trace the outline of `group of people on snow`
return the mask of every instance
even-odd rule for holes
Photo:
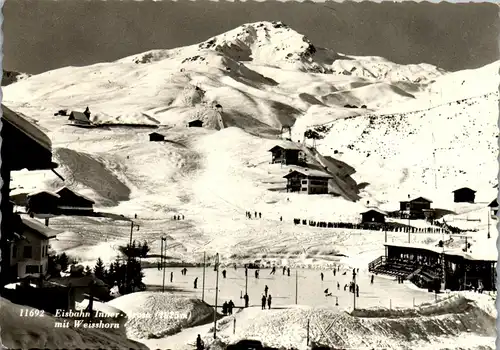
[[[254,218],[257,219],[257,218],[260,219],[262,218],[262,213],[260,212],[256,212],[255,210],[254,214]],[[252,219],[252,213],[249,211],[247,211],[246,214],[246,216],[248,219]]]

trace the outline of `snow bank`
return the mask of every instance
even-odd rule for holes
[[[119,309],[126,313],[127,321],[125,325],[128,336],[134,339],[142,339],[159,338],[178,333],[181,329],[194,326],[213,315],[213,309],[206,304],[197,299],[192,299],[176,296],[170,293],[148,292],[139,292],[122,296],[107,303],[109,305]]]

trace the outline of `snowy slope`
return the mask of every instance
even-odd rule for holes
[[[202,249],[221,252],[225,258],[264,255],[265,248],[284,258],[298,258],[307,247],[315,247],[318,259],[325,262],[337,251],[352,255],[359,254],[359,233],[292,225],[292,219],[358,222],[368,200],[372,205],[397,203],[408,195],[426,195],[447,209],[452,190],[467,185],[490,197],[496,193],[491,187],[496,175],[498,78],[491,73],[498,69],[498,62],[474,71],[448,73],[429,65],[399,65],[378,57],[353,57],[316,47],[300,34],[280,23],[260,22],[245,25],[196,45],[169,50],[156,50],[86,67],[68,67],[29,77],[4,88],[4,104],[28,116],[46,130],[53,142],[55,158],[67,185],[96,201],[96,209],[132,217],[137,213],[140,227],[134,237],[151,242],[154,252],[159,252],[158,237],[168,231],[170,253],[180,259],[197,260]],[[332,127],[317,144],[317,152],[308,150],[313,166],[326,166],[337,176],[343,173],[342,164],[355,170],[349,174],[353,179],[335,179],[335,185],[344,197],[333,198],[328,195],[308,196],[283,192],[288,167],[270,163],[270,150],[278,141],[282,125],[292,125],[292,140],[303,142],[303,132],[318,123]],[[51,219],[51,225],[66,232],[52,246],[86,260],[115,258],[117,245],[128,240],[128,223],[101,218],[63,218]],[[114,127],[83,129],[67,125],[67,117],[53,115],[60,109],[81,110],[90,107],[94,123],[143,124],[158,126],[154,131],[165,134],[167,142],[148,142],[148,135],[153,129]],[[13,185],[28,191],[60,188],[62,181],[49,172],[19,172],[13,175]],[[381,248],[382,236],[363,237],[368,250]],[[369,184],[360,193],[364,201],[353,202],[344,199],[359,196],[354,182]],[[245,220],[245,211],[262,211],[263,220]],[[186,128],[186,123],[194,118],[203,119],[205,128]],[[172,215],[185,214],[185,221],[172,221]],[[437,90],[447,92],[439,101],[435,95]],[[364,103],[368,108],[345,108],[346,103],[360,107]]]

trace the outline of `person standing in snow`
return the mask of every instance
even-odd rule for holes
[[[321,281],[323,281],[324,280],[324,276],[323,272],[321,272],[320,277],[321,277]]]
[[[172,284],[173,280],[173,272],[171,272],[170,277],[170,281]]]
[[[261,219],[261,213],[259,211],[259,219]]]
[[[228,312],[228,303],[225,301],[222,306],[222,312],[224,316],[226,316]]]
[[[271,309],[272,297],[270,294],[267,299],[268,309]]]
[[[228,304],[228,314],[231,315],[232,315],[234,306],[235,306],[233,302],[232,301],[231,299]]]
[[[223,278],[226,278],[226,271],[225,268],[222,272]]]
[[[198,334],[196,341],[196,349],[199,350],[203,350],[204,348],[204,344],[202,339],[201,338],[200,334]]]
[[[194,281],[194,289],[197,289],[197,285],[198,277],[196,277]]]
[[[255,218],[257,218],[257,212],[256,211],[254,212]]]
[[[262,302],[261,307],[262,305],[262,310],[265,310],[266,302],[266,296],[264,295],[262,295],[261,302]]]
[[[245,306],[246,309],[249,305],[249,297],[246,293],[244,296]]]
[[[269,289],[267,285],[266,284],[264,290],[266,297],[268,293],[268,291]]]

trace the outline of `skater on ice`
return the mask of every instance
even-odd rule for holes
[[[271,309],[272,296],[270,294],[267,299],[268,309]]]
[[[288,276],[290,276],[290,269],[288,266],[287,271]]]
[[[266,297],[268,293],[268,291],[269,289],[267,285],[266,284],[264,290]]]
[[[266,302],[266,296],[264,295],[262,295],[261,302],[262,310],[265,310]]]
[[[226,278],[226,271],[225,268],[222,272],[223,278]]]
[[[321,277],[321,281],[323,281],[324,280],[324,276],[323,272],[321,272],[320,277]]]
[[[249,298],[248,294],[245,294],[244,297],[245,305],[245,307],[246,309],[249,305]]]
[[[172,284],[173,280],[173,272],[171,272],[170,277],[170,281]]]
[[[286,271],[286,266],[284,266],[283,269],[283,275],[285,275]]]
[[[197,289],[197,285],[198,277],[196,277],[194,281],[194,289]]]
[[[276,272],[276,268],[277,267],[273,266],[271,271],[270,274],[275,274]]]

